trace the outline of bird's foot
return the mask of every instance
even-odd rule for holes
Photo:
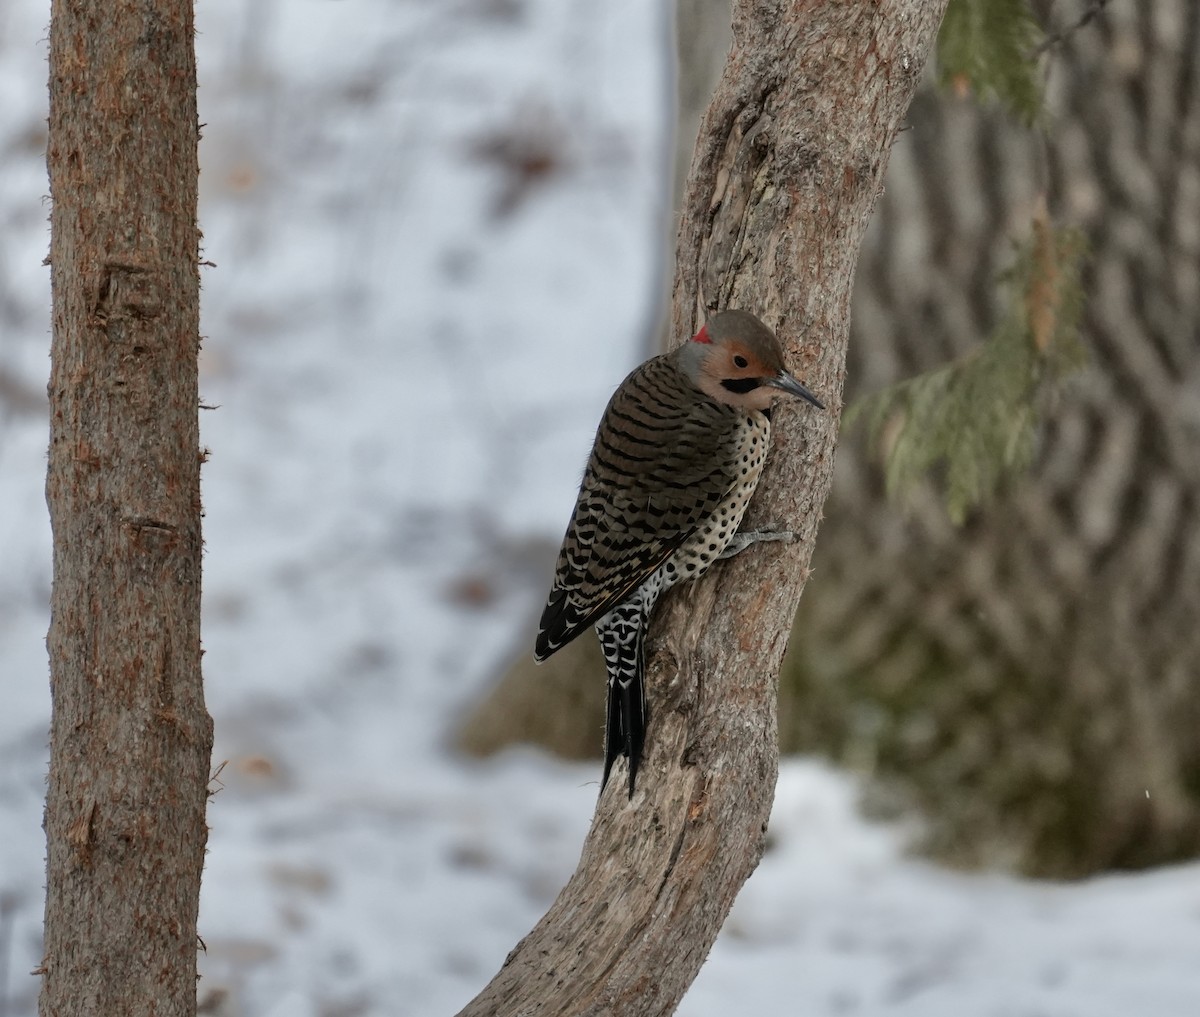
[[[738,531],[733,537],[727,546],[718,556],[718,560],[730,558],[744,550],[751,545],[759,542],[778,541],[791,542],[796,539],[796,534],[791,531],[760,531],[742,532]]]

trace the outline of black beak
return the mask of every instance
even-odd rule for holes
[[[820,409],[825,409],[824,404],[806,387],[786,371],[781,371],[775,378],[765,379],[767,384],[784,392],[803,399]]]

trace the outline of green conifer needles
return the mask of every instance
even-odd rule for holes
[[[996,99],[1028,127],[1037,120],[1042,108],[1042,85],[1039,77],[1036,53],[1043,34],[1027,0],[950,0],[937,40],[937,62],[941,84],[952,87],[959,95],[973,94],[981,100]]]
[[[902,497],[924,478],[936,472],[951,520],[961,525],[970,509],[990,499],[1005,479],[1026,470],[1033,460],[1040,412],[1063,379],[1083,364],[1084,351],[1077,332],[1082,308],[1081,268],[1085,251],[1082,235],[1074,229],[1053,229],[1043,213],[1035,217],[1031,238],[1018,250],[1014,265],[1003,277],[1013,294],[1006,318],[978,350],[943,367],[898,384],[857,402],[847,416],[847,424],[861,418],[866,422],[873,443],[883,454],[889,495]]]

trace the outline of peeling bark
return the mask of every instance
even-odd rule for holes
[[[881,182],[891,145],[940,22],[945,0],[828,3],[749,0],[733,6],[733,49],[701,129],[680,223],[673,316],[675,341],[690,335],[708,312],[728,305],[753,311],[777,329],[796,371],[832,408],[824,415],[782,406],[776,414],[774,450],[745,525],[786,527],[798,533],[796,544],[760,546],[713,568],[703,580],[669,592],[656,616],[647,668],[652,719],[638,791],[628,802],[618,773],[603,792],[577,871],[544,917],[510,955],[501,971],[461,1015],[647,1015],[672,1013],[706,957],[736,894],[761,857],[777,772],[776,704],[778,669],[807,568],[832,469],[849,322],[849,297],[858,248]]]

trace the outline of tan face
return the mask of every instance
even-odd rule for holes
[[[716,313],[697,334],[677,351],[680,367],[701,390],[717,402],[749,411],[767,411],[776,396],[788,395],[806,400],[819,408],[824,408],[821,402],[786,370],[782,349],[776,336],[752,314],[734,310],[726,310]]]
[[[775,396],[784,394],[770,383],[781,373],[781,366],[769,364],[745,343],[737,339],[730,339],[718,344],[714,342],[702,361],[698,381],[699,388],[718,402],[741,408],[763,411],[769,408]]]

